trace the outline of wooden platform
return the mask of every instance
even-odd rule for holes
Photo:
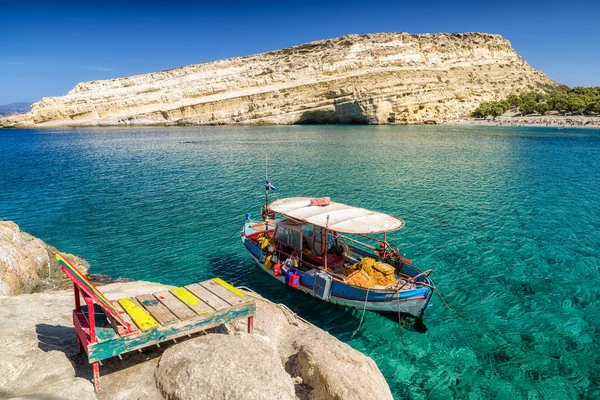
[[[218,278],[170,290],[124,298],[113,301],[106,298],[96,286],[61,254],[57,252],[56,257],[61,270],[74,283],[74,293],[75,307],[73,311],[73,322],[77,333],[80,351],[86,353],[92,368],[95,389],[99,391],[100,385],[99,380],[100,376],[99,365],[101,360],[205,330],[241,318],[248,318],[248,332],[252,333],[254,320],[255,302],[238,289]],[[85,305],[80,304],[83,298]]]
[[[94,308],[94,318],[89,318],[87,306],[81,306],[81,310],[74,312],[75,327],[81,327],[82,341],[86,345],[89,362],[91,363],[165,341],[208,329],[233,320],[252,316],[256,310],[254,300],[246,296],[242,292],[218,278],[210,280],[180,288],[132,297],[119,299],[111,302],[119,312],[122,319],[131,324],[132,329],[128,332],[121,332],[97,304]],[[94,320],[95,339],[90,336],[90,328],[85,325]]]

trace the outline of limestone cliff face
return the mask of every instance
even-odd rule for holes
[[[440,121],[465,117],[481,102],[501,98],[515,92],[538,90],[545,91],[560,86],[542,72],[531,67],[513,50],[510,43],[499,35],[479,33],[455,34],[433,34],[382,33],[365,35],[350,35],[334,39],[318,41],[266,53],[188,66],[171,70],[117,79],[80,83],[65,96],[45,98],[33,104],[31,113],[0,120],[0,126],[54,126],[242,124],[351,123],[417,123],[429,120]]]

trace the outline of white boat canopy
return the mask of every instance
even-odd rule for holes
[[[397,230],[403,228],[405,223],[402,219],[396,218],[382,213],[331,201],[327,206],[312,206],[310,197],[294,197],[276,200],[269,205],[270,210],[299,221],[311,224],[334,231],[342,233],[357,234],[370,234],[383,233]]]

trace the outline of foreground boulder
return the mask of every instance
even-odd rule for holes
[[[49,288],[64,288],[68,283],[64,276],[60,271],[55,256],[57,250],[53,247],[48,245],[41,240],[21,231],[18,225],[9,221],[0,221],[0,295],[11,295],[29,293],[45,290]],[[87,262],[73,255],[64,255],[79,269],[85,272],[88,268]]]
[[[66,292],[60,293],[42,293],[18,296],[0,296],[0,391],[0,398],[5,399],[16,397],[36,399],[94,399],[93,385],[88,379],[80,378],[73,363],[78,354],[76,338],[70,315],[73,307],[73,294]]]
[[[250,399],[263,400],[280,399],[295,399],[295,389],[291,378],[286,372],[276,352],[269,346],[264,338],[257,335],[217,335],[204,336],[173,346],[162,354],[156,374],[156,383],[166,398],[175,400]]]
[[[307,329],[292,342],[297,352],[289,361],[288,367],[292,375],[301,377],[304,384],[311,387],[310,398],[317,399],[353,400],[370,399],[391,399],[392,395],[388,385],[375,363],[372,359],[353,349],[348,345],[332,338],[329,334],[313,329]]]
[[[314,400],[393,399],[389,386],[373,360],[319,328],[300,319],[285,307],[271,302],[251,292],[251,295],[257,298],[257,314],[255,318],[254,333],[268,338],[271,346],[278,354],[288,373],[295,382],[297,397]],[[233,328],[241,332],[246,330],[246,321],[238,321]]]

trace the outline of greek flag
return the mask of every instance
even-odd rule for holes
[[[277,188],[272,185],[269,181],[270,180],[265,180],[265,189],[268,193],[269,190],[277,191]]]

